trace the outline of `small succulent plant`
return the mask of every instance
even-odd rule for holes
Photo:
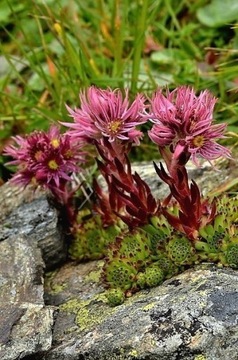
[[[125,301],[125,295],[124,291],[120,288],[111,288],[113,289],[109,289],[106,293],[106,297],[108,301],[108,302],[111,306],[115,306],[120,305]]]
[[[166,253],[159,253],[155,259],[153,259],[153,261],[154,265],[158,266],[163,272],[165,280],[166,279],[168,279],[177,274],[182,270],[181,266],[176,265],[167,255]]]
[[[218,198],[217,201],[217,213],[223,214],[229,221],[231,223],[238,223],[238,196],[234,196],[230,197],[228,195],[224,194]]]
[[[161,217],[156,216],[158,217],[153,216],[148,224],[143,226],[142,228],[146,231],[149,236],[150,242],[150,248],[153,255],[155,256],[162,251],[165,251],[165,247],[171,236],[173,229],[163,215],[159,216]]]
[[[151,261],[150,239],[146,232],[138,228],[137,230],[132,232],[122,233],[121,236],[115,238],[114,242],[109,246],[106,259],[102,271],[102,278],[103,282],[106,287],[119,288],[126,290],[136,288],[136,281],[138,272],[145,268]]]
[[[102,279],[104,284],[106,288],[119,288],[125,291],[131,289],[135,286],[136,282],[136,276],[138,271],[135,266],[126,259],[116,258],[111,259],[106,259],[102,271]]]
[[[221,261],[224,265],[229,266],[233,268],[238,268],[238,238],[236,238],[236,242],[235,242],[228,244],[224,248],[223,252],[220,257]]]
[[[190,265],[194,264],[196,260],[196,256],[195,249],[193,245],[189,239],[182,235],[177,232],[175,232],[172,237],[169,241],[166,247],[167,254],[174,264],[179,266],[182,265]]]
[[[89,210],[82,210],[77,217],[77,223],[76,221],[72,230],[73,237],[69,247],[69,254],[71,258],[78,261],[83,260],[91,260],[100,259],[104,257],[107,253],[107,248],[109,244],[113,242],[115,238],[121,231],[120,226],[115,224],[107,227],[103,227],[102,224],[101,219],[99,215],[92,215]]]
[[[144,272],[139,272],[137,276],[137,285],[142,289],[148,287],[154,287],[162,283],[165,278],[165,276],[163,270],[157,265],[159,264],[152,264],[145,268]]]
[[[225,266],[236,267],[238,266],[238,259],[236,258],[237,252],[238,235],[237,212],[237,197],[229,198],[225,195],[218,200],[217,208],[218,212],[216,216],[212,222],[199,230],[199,240],[195,242],[195,246],[198,252],[198,256],[202,259],[211,260],[209,261],[218,262]]]
[[[139,268],[145,264],[148,260],[151,254],[150,245],[150,238],[145,231],[141,230],[142,229],[138,229],[131,232],[125,232],[121,234],[121,236],[116,237],[113,242],[109,247],[107,253],[107,257],[112,260],[114,257],[124,259],[128,259],[128,261],[132,263]]]

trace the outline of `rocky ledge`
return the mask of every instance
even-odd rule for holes
[[[14,360],[18,359],[33,360],[101,360],[105,359],[168,360],[182,359],[187,360],[237,360],[238,336],[238,272],[227,268],[219,268],[210,264],[203,264],[190,269],[155,288],[139,292],[128,299],[121,305],[113,308],[108,306],[103,289],[99,282],[101,261],[77,264],[66,259],[66,246],[57,211],[47,198],[46,194],[40,192],[32,193],[29,188],[22,192],[6,183],[0,189],[1,210],[0,243],[0,360]],[[237,163],[227,167],[217,173],[211,168],[207,169],[206,180],[207,191],[214,190],[216,183],[223,178],[223,189],[233,185],[237,176]],[[192,175],[199,182],[199,178],[204,179],[200,169]],[[148,168],[143,173],[148,177]],[[162,185],[158,184],[160,191]],[[209,180],[212,186],[208,186]]]

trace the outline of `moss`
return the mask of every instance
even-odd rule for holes
[[[52,295],[58,294],[59,293],[63,291],[67,286],[67,284],[63,283],[53,283],[55,277],[57,273],[57,269],[56,271],[50,272],[46,274],[45,281],[45,288],[48,293]]]
[[[85,304],[83,304],[82,307],[77,313],[75,321],[82,331],[88,329],[92,328],[96,325],[99,325],[105,319],[109,316],[113,314],[115,312],[114,308],[109,308],[101,305],[100,303],[99,306],[95,306],[92,308],[89,307]]]
[[[63,283],[61,284],[56,284],[52,285],[51,289],[50,294],[57,294],[61,292],[65,289],[67,285]]]
[[[71,334],[75,333],[78,329],[77,325],[72,326],[67,328],[64,328],[64,334],[66,335],[67,334]]]
[[[143,307],[143,311],[148,311],[152,309],[153,309],[156,304],[157,303],[153,302],[149,304],[147,304],[147,305]]]
[[[132,357],[137,357],[138,356],[138,352],[134,349],[133,349],[127,354]]]
[[[64,311],[68,313],[70,313],[77,314],[77,313],[81,306],[82,301],[80,301],[77,299],[72,299],[59,306],[60,310]]]
[[[85,278],[85,280],[84,278],[85,283],[93,282],[94,283],[99,283],[101,279],[101,275],[102,269],[104,262],[102,261],[98,261],[98,262],[97,266],[98,270],[91,271]]]
[[[110,308],[104,305],[107,301],[105,293],[94,296],[91,300],[86,300],[72,299],[63,304],[59,307],[61,311],[64,311],[70,314],[76,314],[75,321],[76,325],[78,326],[81,331],[88,330],[92,328],[101,323],[105,319],[116,311],[115,308]],[[93,303],[93,307],[90,307],[91,303]]]
[[[82,330],[82,331],[88,328],[89,324],[89,322],[93,322],[91,321],[94,320],[93,326],[94,324],[95,326],[96,320],[97,319],[92,319],[92,316],[90,316],[90,313],[87,307],[83,304],[82,304],[80,308],[79,308],[75,319],[75,323],[79,326],[80,330]]]
[[[201,354],[197,355],[196,355],[194,359],[195,360],[206,360],[207,359],[206,356],[205,356]]]

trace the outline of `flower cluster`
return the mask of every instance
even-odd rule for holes
[[[36,186],[40,185],[49,189],[58,196],[65,191],[65,186],[68,181],[71,181],[71,174],[78,171],[78,167],[84,160],[84,154],[79,145],[72,141],[71,137],[66,134],[60,134],[59,128],[56,126],[51,126],[48,132],[36,131],[24,138],[18,135],[14,138],[16,145],[8,145],[5,149],[5,155],[11,156],[14,160],[10,161],[9,164],[18,166],[18,172],[13,176],[12,181],[18,184],[25,186],[29,184]]]
[[[213,112],[216,100],[206,89],[197,96],[192,88],[183,86],[164,95],[159,89],[148,99],[140,93],[130,102],[128,90],[123,92],[119,89],[102,89],[92,86],[80,93],[80,108],[73,109],[67,106],[68,111],[74,122],[61,123],[70,129],[61,135],[58,126],[51,126],[48,132],[39,131],[29,135],[25,138],[18,136],[14,138],[16,146],[12,145],[5,147],[5,154],[14,158],[9,164],[17,165],[19,169],[12,179],[17,183],[24,185],[31,183],[49,188],[56,197],[68,199],[67,183],[71,181],[71,174],[80,171],[80,164],[85,159],[81,148],[86,144],[94,144],[101,160],[97,160],[98,167],[106,181],[109,190],[105,193],[96,185],[95,190],[98,196],[98,201],[95,209],[102,215],[108,224],[115,218],[115,214],[120,217],[128,224],[137,224],[148,221],[151,216],[161,210],[160,201],[156,201],[153,197],[150,190],[138,174],[132,175],[128,155],[132,145],[139,145],[142,133],[137,127],[149,120],[154,124],[148,134],[152,141],[157,144],[167,167],[168,175],[163,167],[156,170],[161,179],[169,185],[172,197],[177,201],[181,209],[180,214],[180,222],[189,216],[188,203],[194,208],[192,225],[188,232],[196,233],[201,222],[202,208],[206,207],[200,199],[200,194],[195,185],[189,186],[188,179],[185,166],[190,157],[197,164],[197,157],[200,156],[210,161],[221,156],[231,157],[229,150],[217,143],[217,139],[223,138],[226,124],[213,124]],[[184,228],[185,225],[177,223],[176,228]],[[174,223],[179,219],[172,218]]]
[[[227,124],[212,124],[213,120],[213,111],[216,100],[207,90],[200,93],[200,95],[196,96],[194,90],[188,87],[182,86],[164,96],[161,90],[156,91],[154,95],[150,101],[151,105],[149,116],[154,125],[148,134],[152,141],[156,143],[159,147],[171,146],[172,151],[176,154],[181,152],[181,149],[191,155],[195,164],[197,164],[197,156],[200,156],[207,160],[213,160],[222,156],[229,157],[230,153],[228,149],[218,144],[216,140],[224,137],[224,131]]]
[[[80,171],[80,165],[84,159],[82,148],[86,143],[95,145],[101,160],[97,159],[97,165],[106,181],[108,189],[105,193],[95,181],[95,191],[97,196],[96,211],[100,213],[106,224],[112,223],[117,215],[130,226],[146,223],[151,216],[162,212],[167,214],[168,219],[175,224],[177,229],[186,228],[184,222],[192,223],[187,232],[196,234],[201,223],[205,221],[200,219],[207,206],[201,201],[199,191],[195,185],[189,186],[188,179],[185,166],[190,157],[197,164],[197,157],[200,156],[210,161],[221,156],[231,157],[229,150],[217,143],[217,139],[224,138],[225,124],[213,125],[213,112],[216,100],[206,89],[197,96],[192,88],[183,86],[165,94],[159,89],[148,100],[143,94],[137,94],[134,99],[130,102],[128,90],[123,92],[119,89],[102,89],[92,86],[80,93],[80,108],[73,109],[67,106],[69,115],[73,118],[73,122],[61,123],[70,129],[61,135],[58,126],[51,126],[48,132],[37,131],[24,138],[18,136],[14,138],[16,146],[12,145],[5,147],[5,154],[13,158],[10,164],[18,166],[18,171],[13,178],[16,183],[24,185],[30,184],[40,185],[50,189],[55,197],[60,199],[62,203],[67,203],[69,197],[75,195],[68,193],[67,185],[71,180],[71,175]],[[132,175],[128,155],[132,145],[139,145],[142,134],[138,127],[149,120],[153,123],[152,129],[147,132],[149,136],[158,146],[167,168],[168,175],[163,167],[156,170],[161,179],[169,185],[172,197],[177,201],[181,209],[179,218],[173,217],[160,206],[160,201],[154,199],[148,186],[137,174]],[[188,204],[194,209],[192,218],[189,213]],[[214,214],[213,205],[210,212]],[[167,200],[162,204],[168,204]]]

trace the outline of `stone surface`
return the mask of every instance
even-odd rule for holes
[[[0,216],[0,220],[4,219],[4,218],[16,208],[24,203],[30,203],[33,199],[33,198],[37,197],[39,193],[33,193],[32,189],[29,186],[24,189],[9,183],[6,183],[0,187],[0,199],[1,207]]]
[[[44,271],[55,266],[66,259],[66,252],[64,238],[61,228],[58,223],[58,212],[49,202],[45,193],[38,191],[34,193],[29,187],[24,190],[15,187],[8,183],[0,187],[0,200],[1,204],[0,221],[0,360],[8,360],[23,359],[29,356],[33,359],[50,348],[52,343],[52,332],[54,308],[44,305]]]
[[[164,282],[161,286],[135,294],[121,305],[114,308],[108,306],[102,289],[98,282],[98,267],[100,263],[93,262],[86,264],[67,264],[48,278],[46,287],[47,301],[59,306],[53,333],[53,347],[43,359],[48,360],[105,360],[109,359],[166,360],[237,360],[238,336],[238,273],[233,270],[224,268],[220,269],[208,264],[200,265]]]
[[[20,234],[31,238],[31,241],[38,243],[42,251],[44,261],[47,269],[51,269],[66,259],[66,251],[65,236],[59,223],[58,212],[48,200],[45,193],[39,191],[34,193],[28,188],[19,193],[19,188],[15,188],[10,184],[6,184],[0,188],[0,201],[2,200],[2,205],[0,231],[0,241],[2,241]],[[10,195],[12,190],[12,198]]]
[[[51,347],[52,337],[53,313],[53,308],[49,306],[44,306],[44,290],[43,283],[44,265],[42,259],[40,250],[35,242],[30,238],[20,235],[11,237],[4,241],[0,242],[0,343],[0,360],[7,360],[22,359],[26,356],[46,351]]]

